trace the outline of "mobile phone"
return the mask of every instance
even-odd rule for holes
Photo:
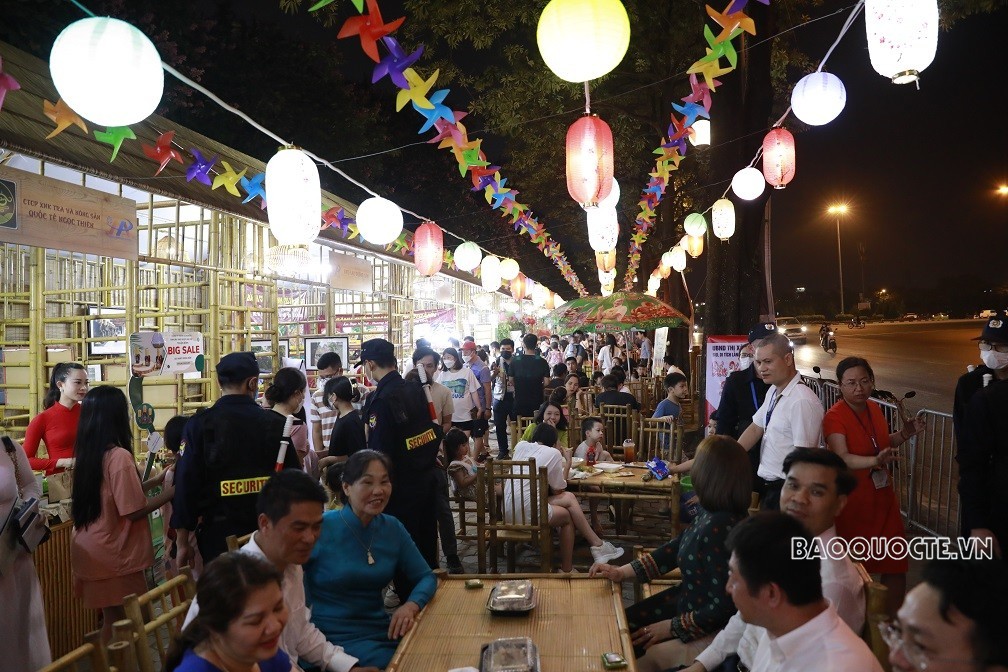
[[[607,670],[613,670],[622,669],[627,667],[627,661],[622,655],[612,652],[602,653],[601,657],[603,666]]]

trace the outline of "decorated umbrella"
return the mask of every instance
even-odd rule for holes
[[[688,318],[668,304],[652,296],[638,292],[617,292],[607,297],[591,296],[575,299],[550,312],[543,320],[565,334],[578,329],[588,332],[605,333],[627,331],[631,329],[648,330],[663,327],[688,327]]]

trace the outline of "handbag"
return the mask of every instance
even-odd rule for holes
[[[10,543],[8,535],[13,533],[17,541],[25,551],[32,554],[40,544],[49,539],[51,533],[45,515],[41,512],[38,499],[34,497],[24,501],[21,485],[20,470],[15,451],[19,450],[6,434],[2,439],[6,453],[13,463],[18,492],[17,499],[0,532],[0,537],[6,539],[6,544]]]
[[[66,469],[65,471],[47,476],[46,480],[48,484],[49,500],[52,502],[58,502],[72,498],[73,482],[74,478],[73,473],[73,469]]]

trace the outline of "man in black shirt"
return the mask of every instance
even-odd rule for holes
[[[512,416],[532,416],[544,400],[544,388],[548,384],[550,375],[550,368],[547,362],[539,354],[537,349],[538,337],[534,334],[526,334],[523,338],[524,354],[514,357],[511,363],[509,377],[514,389],[514,406]]]
[[[636,398],[631,394],[617,390],[618,383],[618,378],[612,375],[606,375],[601,380],[601,385],[604,391],[595,396],[595,405],[599,407],[606,405],[631,406],[635,410],[640,410],[640,404]]]

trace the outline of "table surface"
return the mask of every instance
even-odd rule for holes
[[[622,603],[619,585],[606,580],[549,575],[507,576],[508,579],[531,578],[538,603],[530,614],[519,616],[500,616],[491,614],[485,607],[491,590],[502,577],[498,575],[484,575],[482,589],[466,589],[465,580],[472,577],[443,577],[431,601],[421,613],[416,624],[400,644],[385,672],[446,672],[451,669],[470,666],[479,669],[481,647],[498,638],[529,636],[537,646],[543,672],[603,672],[601,654],[607,652],[621,653],[628,661],[627,671],[633,672],[636,668]]]
[[[604,490],[622,490],[631,489],[652,494],[666,494],[676,488],[679,484],[678,475],[673,474],[662,480],[653,479],[646,481],[642,481],[642,476],[649,470],[640,463],[633,463],[624,466],[619,472],[601,472],[584,478],[568,480],[568,488],[573,490],[585,486],[600,486]],[[628,471],[633,473],[629,476],[618,476],[614,474]]]

